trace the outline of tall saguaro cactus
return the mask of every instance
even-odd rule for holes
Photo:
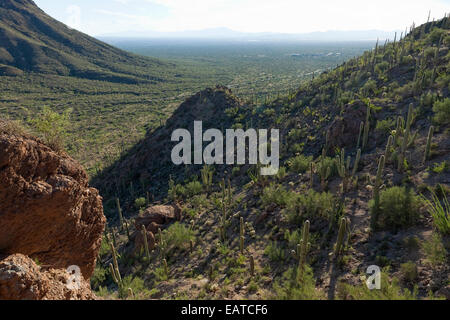
[[[299,280],[301,281],[303,278],[303,274],[305,269],[306,257],[311,245],[309,241],[309,237],[310,221],[306,220],[303,227],[302,235],[302,239],[301,239],[299,244],[297,247],[297,252],[299,260],[298,270]]]
[[[245,233],[245,226],[243,217],[240,217],[240,235],[239,239],[240,251],[242,255],[244,252]]]
[[[123,226],[123,222],[124,222],[122,210],[120,204],[120,202],[119,198],[116,198],[116,203],[119,219],[121,227],[122,230]]]
[[[377,173],[375,184],[373,192],[374,192],[374,205],[372,215],[372,222],[371,220],[372,229],[376,229],[379,214],[380,196],[380,191],[382,184],[382,175],[384,170],[385,162],[385,157],[386,156],[382,155],[379,160],[378,168]]]
[[[113,262],[112,265],[110,262],[110,269],[113,280],[118,286],[120,290],[122,287],[122,279],[120,273],[118,264],[117,255],[114,245],[111,242],[110,244]]]
[[[370,130],[370,107],[368,106],[367,108],[366,119],[364,127],[363,136],[362,149],[365,150],[367,146],[368,142],[368,137]]]
[[[347,223],[347,219],[344,217],[342,217],[340,221],[338,235],[337,241],[335,245],[334,256],[337,259],[342,252],[344,247],[344,239],[348,229]]]
[[[400,153],[398,159],[398,171],[402,172],[405,159],[405,155],[409,140],[411,127],[413,116],[413,106],[412,102],[409,106],[407,120],[402,142]]]
[[[428,159],[430,154],[432,138],[434,133],[434,126],[431,126],[429,129],[425,151],[423,161],[423,165]]]
[[[150,255],[147,236],[147,231],[145,226],[143,225],[142,224],[141,233],[143,238],[145,251],[146,257],[148,262],[149,260],[150,262]]]

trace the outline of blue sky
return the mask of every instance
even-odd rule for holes
[[[450,12],[450,0],[302,0],[57,0],[35,0],[36,4],[50,15],[74,28],[92,35],[97,35],[125,31],[173,31],[196,30],[223,27],[245,32],[271,32],[304,33],[316,31],[341,30],[402,30],[413,22],[420,23],[426,21],[429,9],[433,17],[442,18],[446,12]]]

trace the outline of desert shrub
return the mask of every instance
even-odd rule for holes
[[[286,253],[283,247],[279,245],[277,241],[271,241],[266,247],[264,251],[264,254],[268,256],[270,260],[275,262],[278,261],[284,261],[286,257]]]
[[[450,162],[448,161],[444,161],[440,163],[435,163],[433,169],[432,167],[432,171],[438,174],[444,173],[449,171],[450,169]]]
[[[367,97],[368,96],[372,94],[375,94],[377,90],[377,83],[375,80],[371,79],[369,80],[368,80],[360,90],[363,95]]]
[[[92,289],[97,290],[99,289],[101,285],[105,282],[107,274],[107,269],[103,268],[99,265],[97,265],[94,270],[94,272],[92,276],[91,277],[90,282]]]
[[[119,291],[119,297],[133,299],[146,299],[150,297],[151,293],[146,287],[143,279],[130,275],[123,278],[123,285]],[[130,297],[129,294],[129,289],[131,289],[133,293],[134,297]]]
[[[427,44],[431,45],[436,44],[438,44],[441,37],[445,36],[447,32],[444,30],[439,28],[435,28],[429,33],[426,39]]]
[[[410,55],[403,55],[400,59],[400,63],[403,65],[410,65],[414,62],[414,58]]]
[[[308,170],[312,161],[312,157],[308,157],[303,155],[299,155],[297,156],[292,158],[288,160],[288,163],[290,171],[297,173],[303,173],[307,170]]]
[[[0,133],[4,133],[14,135],[22,135],[26,134],[26,130],[25,129],[19,121],[15,120],[6,120],[0,119]]]
[[[427,206],[428,211],[433,218],[433,222],[436,228],[443,234],[450,234],[450,207],[449,203],[447,199],[446,191],[440,185],[440,192],[443,196],[442,203],[438,196],[435,192],[431,190],[431,201],[423,196],[422,197],[423,201]]]
[[[429,47],[424,50],[424,57],[429,60],[433,59],[437,51],[437,48],[431,47]]]
[[[338,283],[337,290],[337,295],[338,299],[347,300],[417,300],[418,288],[415,286],[412,292],[407,289],[402,289],[399,284],[399,280],[395,278],[390,281],[386,271],[381,272],[381,285],[380,290],[370,290],[365,283],[364,283],[359,286],[352,285],[341,282]]]
[[[41,113],[36,116],[36,118],[29,120],[29,122],[37,132],[45,141],[48,145],[57,150],[63,149],[65,145],[65,141],[67,137],[67,129],[70,124],[70,115],[73,109],[68,109],[61,114],[55,112],[48,107],[44,107]]]
[[[380,197],[380,204],[378,210],[378,221],[376,221],[379,228],[397,230],[397,229],[413,225],[417,221],[419,214],[419,198],[412,190],[404,187],[399,187],[395,187],[389,188],[381,192]],[[374,214],[375,208],[375,203],[373,199],[369,203],[371,214]]]
[[[142,197],[135,199],[135,203],[134,204],[136,209],[138,210],[145,207],[146,205],[146,198]]]
[[[440,124],[445,125],[450,123],[450,98],[445,98],[444,100],[440,101],[436,101],[433,106],[433,110],[435,113],[435,115],[433,119],[436,123]]]
[[[265,188],[264,187],[263,193],[261,197],[262,205],[265,207],[275,204],[281,207],[283,207],[287,204],[288,200],[292,197],[292,193],[284,188],[282,185],[271,184],[271,185]]]
[[[183,249],[189,246],[190,241],[195,239],[194,231],[187,227],[181,223],[177,222],[173,224],[163,232],[164,234],[163,236],[165,241],[168,248],[173,248]]]
[[[335,218],[336,210],[336,202],[334,196],[330,193],[326,192],[320,193],[313,190],[308,190],[308,192],[304,194],[296,194],[294,197],[290,198],[286,209],[286,213],[290,222],[298,224],[302,223],[305,219],[313,219],[322,218],[329,221],[333,220]]]
[[[401,275],[402,273],[402,278],[406,281],[411,283],[415,281],[417,279],[418,275],[418,271],[417,266],[414,262],[410,261],[407,262],[402,264],[401,263],[400,269]]]
[[[376,131],[385,136],[388,136],[393,129],[394,129],[396,124],[396,120],[394,119],[383,119],[385,120],[378,121],[376,127]]]
[[[377,73],[379,75],[383,75],[389,68],[389,63],[385,61],[378,63],[375,67],[375,73]]]
[[[326,299],[325,294],[320,290],[315,287],[316,282],[313,276],[312,269],[306,265],[302,280],[298,282],[297,275],[298,268],[289,268],[283,275],[281,279],[275,282],[273,288],[274,294],[268,298],[274,300],[317,300]]]
[[[434,266],[447,263],[447,251],[442,241],[442,237],[437,233],[433,233],[430,239],[426,241],[422,244],[422,248],[426,256],[427,262]]]
[[[171,178],[169,182],[168,196],[169,200],[175,201],[177,200],[185,194],[185,189],[182,185],[178,184],[175,184],[175,183]]]
[[[192,181],[185,185],[184,189],[184,194],[189,198],[199,194],[202,193],[203,189],[203,188],[202,184],[198,181]]]

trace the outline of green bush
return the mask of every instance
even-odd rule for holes
[[[135,203],[134,204],[136,209],[138,210],[146,206],[146,198],[143,197],[135,199]]]
[[[287,204],[289,199],[293,196],[291,192],[286,190],[282,185],[271,184],[269,187],[264,188],[263,193],[261,197],[262,205],[265,207],[270,206],[274,204],[283,207]]]
[[[337,288],[337,295],[338,299],[347,300],[417,300],[418,289],[416,286],[412,292],[407,289],[402,289],[399,284],[399,280],[395,278],[390,281],[386,271],[381,272],[381,283],[380,290],[370,290],[365,283],[364,283],[359,286],[352,285],[341,282],[338,283]]]
[[[414,262],[410,261],[407,262],[400,265],[400,271],[404,280],[408,282],[412,283],[417,279],[418,275],[418,271],[417,266]]]
[[[288,218],[291,223],[301,224],[304,220],[322,218],[328,221],[333,221],[337,213],[336,210],[336,202],[334,196],[330,193],[326,192],[320,193],[313,190],[308,190],[307,194],[297,194],[293,197],[289,199],[286,211]]]
[[[385,120],[378,121],[376,125],[376,131],[381,132],[379,133],[385,136],[388,136],[395,127],[396,123],[396,120],[394,119],[383,119]]]
[[[295,157],[288,160],[288,163],[290,171],[297,173],[303,173],[310,168],[310,165],[312,161],[312,157],[308,157],[303,155],[299,155]]]
[[[435,112],[434,121],[439,124],[445,125],[450,123],[450,98],[445,98],[444,100],[440,101],[436,101],[433,106],[433,111]]]
[[[202,184],[198,181],[191,181],[193,182],[189,182],[184,188],[185,190],[184,194],[189,198],[199,194],[202,193],[203,189],[203,188]]]
[[[264,251],[264,254],[268,256],[271,261],[277,262],[284,261],[286,258],[286,254],[284,248],[279,245],[277,241],[273,242],[271,241],[267,246]]]
[[[423,196],[422,195],[422,199],[427,206],[428,211],[433,218],[433,222],[436,228],[443,234],[450,234],[450,205],[447,199],[447,193],[441,185],[439,185],[438,191],[442,196],[443,200],[441,201],[438,196],[434,191],[430,190],[432,196],[431,201]]]
[[[183,249],[189,246],[190,240],[194,240],[195,237],[194,232],[183,224],[176,222],[163,232],[164,234],[163,236],[168,248],[173,249],[177,248],[179,249]]]
[[[448,263],[447,262],[447,251],[442,241],[442,237],[437,233],[433,233],[432,237],[428,240],[423,243],[422,247],[425,253],[427,262],[434,266]]]
[[[107,269],[102,268],[100,265],[97,265],[94,270],[94,272],[90,280],[90,282],[92,289],[97,290],[99,289],[101,285],[105,282],[107,273],[108,273]]]
[[[316,282],[313,276],[312,269],[306,264],[304,273],[301,283],[297,278],[297,274],[298,268],[289,268],[283,275],[281,281],[277,281],[274,283],[273,290],[275,292],[272,296],[268,297],[273,300],[322,300],[326,299],[325,294],[315,286]]]
[[[380,197],[380,203],[378,211],[378,220],[376,223],[380,229],[387,229],[396,230],[400,228],[410,226],[416,223],[419,215],[419,198],[412,190],[404,187],[399,187],[395,187],[389,188],[381,192]],[[369,203],[371,214],[374,214],[375,208],[375,203],[373,199]]]
[[[42,111],[36,118],[29,120],[29,122],[37,132],[37,133],[41,135],[47,144],[53,148],[57,150],[62,150],[65,145],[65,141],[67,137],[67,129],[70,125],[70,115],[73,109],[68,109],[61,114],[55,112],[48,107],[44,107]]]

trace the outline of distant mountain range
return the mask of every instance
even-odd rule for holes
[[[205,39],[255,41],[344,41],[370,41],[378,39],[382,40],[395,38],[395,31],[399,36],[401,31],[362,30],[360,31],[337,31],[315,32],[299,34],[261,32],[262,33],[248,33],[236,31],[226,28],[216,28],[190,31],[172,32],[142,31],[130,31],[106,34],[97,36],[101,39],[116,38],[143,38],[174,39],[178,38],[189,39]]]

